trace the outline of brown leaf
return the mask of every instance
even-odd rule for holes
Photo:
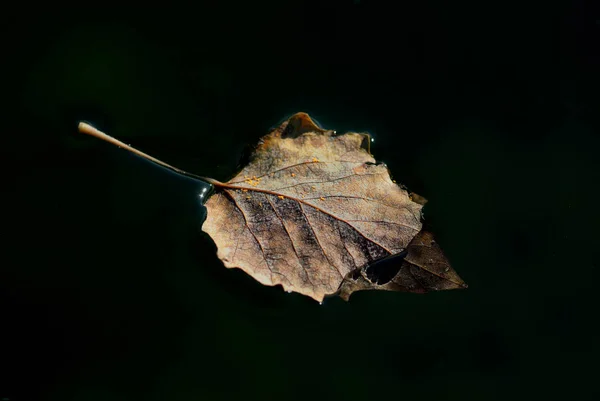
[[[218,256],[226,266],[240,268],[265,285],[282,285],[285,291],[304,294],[320,302],[326,296],[336,294],[347,300],[353,292],[368,289],[378,289],[421,293],[433,290],[443,290],[467,287],[452,268],[429,232],[422,230],[421,209],[427,201],[417,194],[411,194],[391,180],[387,166],[376,162],[370,152],[370,138],[368,134],[352,133],[336,136],[335,131],[319,128],[306,113],[297,113],[260,140],[248,164],[236,176],[226,183],[182,171],[133,148],[83,123],[79,127],[80,131],[105,140],[179,173],[201,179],[214,185],[216,191],[206,202],[208,213],[202,229],[216,242]]]
[[[432,236],[422,231],[421,211],[425,199],[413,193],[414,198],[391,180],[387,167],[377,163],[367,149],[370,139],[367,134],[352,133],[336,136],[333,131],[321,129],[304,113],[298,113],[261,139],[248,165],[230,181],[217,187],[216,193],[205,203],[209,213],[202,229],[212,237],[218,248],[218,256],[226,266],[240,268],[265,285],[282,285],[284,290],[298,292],[321,302],[325,296],[338,293],[346,300],[354,290],[379,289],[421,292],[465,287],[464,283],[451,268],[437,245],[431,245]],[[403,252],[408,246],[408,252],[397,275],[386,284],[379,284],[367,275],[367,267],[372,262]],[[242,195],[242,191],[253,192],[251,199]]]

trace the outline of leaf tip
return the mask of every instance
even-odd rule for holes
[[[413,192],[409,194],[410,199],[414,202],[420,205],[424,206],[428,201],[426,198]]]
[[[322,133],[327,131],[319,126],[307,113],[303,112],[299,112],[291,116],[291,117],[280,126],[284,129],[281,132],[281,136],[284,138],[294,138],[299,136],[307,132],[311,132]]]

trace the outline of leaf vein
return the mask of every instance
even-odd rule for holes
[[[385,173],[372,173],[370,174],[364,174],[360,175],[354,174],[349,175],[340,177],[334,179],[322,181],[313,181],[298,183],[290,186],[277,188],[273,189],[273,191],[280,191],[286,189],[293,188],[301,185],[320,184],[329,183],[355,177],[361,177],[373,175],[381,175]]]
[[[312,161],[307,161],[305,162],[299,163],[271,171],[269,171],[262,175],[254,177],[257,178],[262,178],[272,174],[278,173],[287,170],[297,167],[304,166],[310,166],[316,163]],[[343,163],[360,164],[360,162],[342,161],[319,161],[318,163],[326,163],[328,164]],[[235,181],[229,182],[229,184],[235,184],[244,183],[246,180]]]
[[[363,197],[359,196],[345,195],[327,195],[327,196],[307,198],[303,198],[303,200],[313,200],[323,198],[345,198],[358,199],[372,202],[376,203],[398,210],[405,210],[409,212],[417,223],[419,221],[412,211],[405,206],[399,207],[382,202],[376,199]]]
[[[462,285],[462,284],[451,279],[443,276],[425,267],[409,260],[404,259],[406,262],[423,270],[427,272],[444,280],[452,282],[453,284]]]
[[[401,223],[388,221],[382,220],[357,220],[354,219],[350,220],[346,220],[344,221],[355,222],[376,223],[378,223],[396,225],[403,227],[409,228],[415,231],[420,231],[420,229]]]

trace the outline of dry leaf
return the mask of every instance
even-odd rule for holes
[[[347,300],[354,291],[376,289],[415,292],[467,288],[465,284],[451,267],[430,233],[422,230],[421,210],[426,201],[423,197],[408,192],[391,180],[387,166],[377,163],[369,151],[370,139],[368,134],[352,133],[335,136],[335,131],[319,128],[306,113],[297,113],[260,140],[248,164],[233,178],[225,183],[203,177],[197,177],[214,185],[216,192],[206,201],[207,217],[202,229],[216,242],[218,256],[226,266],[240,268],[264,285],[280,285],[288,292],[298,292],[321,302],[325,296],[336,294]],[[116,144],[182,174],[191,175],[132,148],[84,124],[80,130]]]

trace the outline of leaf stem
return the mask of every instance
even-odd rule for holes
[[[168,164],[126,144],[116,138],[112,137],[90,125],[84,122],[79,122],[78,129],[81,133],[92,136],[117,146],[137,155],[156,164],[179,174],[200,180],[216,186],[222,187],[224,184],[217,180],[207,177],[199,176],[185,171]]]

